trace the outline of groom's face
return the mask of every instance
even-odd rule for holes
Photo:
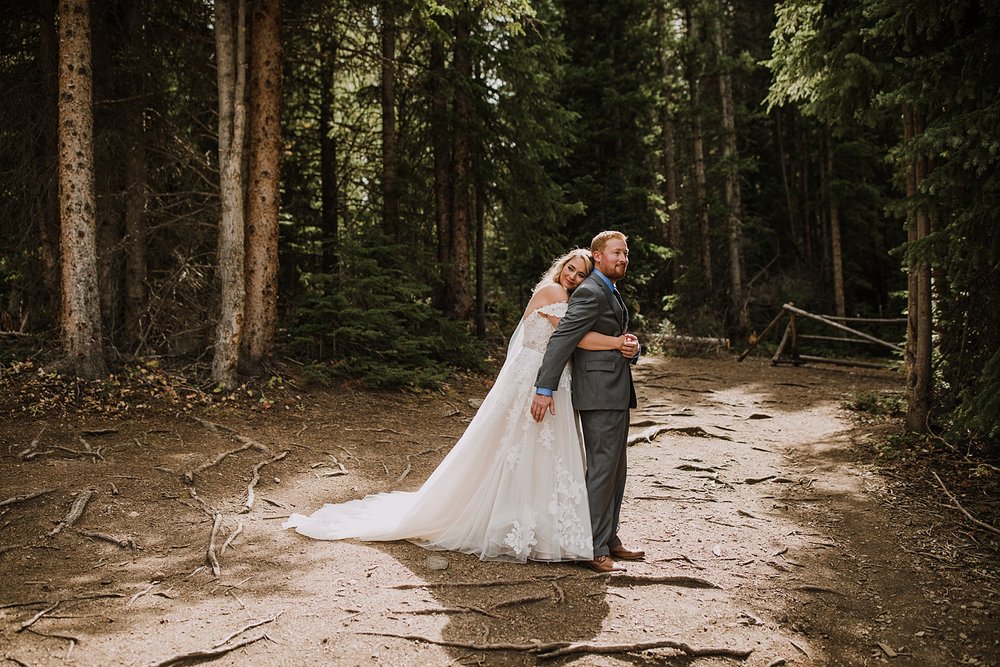
[[[612,238],[606,242],[604,250],[594,253],[594,262],[598,269],[606,276],[613,281],[620,279],[625,275],[629,263],[627,242],[617,238]]]

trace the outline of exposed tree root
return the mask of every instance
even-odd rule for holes
[[[45,495],[54,491],[56,489],[46,489],[9,498],[0,502],[0,508],[33,499]]]
[[[216,540],[218,531],[222,521],[222,513],[216,513],[212,530],[210,535],[210,539],[206,554],[214,575],[217,579],[221,574],[221,568],[215,552],[216,548]]]
[[[241,634],[246,631],[275,621],[284,612],[282,611],[270,618],[252,622],[248,624],[240,629],[233,632],[224,639],[213,645],[213,649],[219,648]]]
[[[122,537],[94,531],[90,531],[81,529],[77,529],[78,533],[90,538],[108,542],[124,549],[128,549],[134,551],[138,549],[138,545],[131,536]]]
[[[185,473],[182,480],[187,484],[192,484],[195,476],[207,469],[220,463],[229,456],[246,450],[252,448],[256,448],[263,447],[256,443],[253,442],[244,444],[240,447],[225,451],[218,454],[211,460]],[[265,448],[265,453],[269,453]]]
[[[575,654],[608,654],[640,652],[660,648],[670,648],[692,657],[725,657],[744,660],[751,655],[752,650],[733,649],[722,647],[694,647],[686,643],[669,639],[662,639],[626,644],[602,644],[594,642],[506,643],[473,643],[443,640],[417,635],[374,632],[362,632],[358,634],[377,636],[390,637],[476,651],[516,651],[534,654],[543,660]]]
[[[57,601],[39,612],[23,623],[17,628],[16,632],[21,632],[29,628],[44,616],[58,607],[62,601]]]
[[[249,645],[266,638],[266,634],[261,635],[232,645],[209,649],[193,651],[176,655],[161,661],[149,664],[149,667],[169,667],[177,665],[195,662],[202,662],[216,658],[238,649]]]
[[[601,573],[594,575],[590,575],[590,578],[598,578],[605,579],[609,585],[618,586],[665,585],[694,588],[723,589],[718,585],[702,578],[682,575],[664,576],[651,576],[620,574],[611,574]]]
[[[937,473],[932,471],[933,475],[947,496],[964,515],[975,525],[994,534],[1000,535],[1000,529],[977,519],[962,506],[957,499],[948,489],[940,478]]]
[[[405,590],[423,588],[479,587],[507,586],[533,584],[537,584],[563,578],[569,575],[553,575],[541,577],[524,579],[508,580],[495,580],[479,582],[445,581],[408,584],[398,584],[390,587],[394,589]]]
[[[241,521],[237,527],[228,537],[223,544],[220,550],[219,555],[220,557],[223,556],[226,550],[235,538],[243,531],[244,525]]]
[[[260,462],[254,466],[252,473],[252,478],[247,487],[247,498],[240,513],[247,513],[251,511],[255,501],[255,488],[260,479],[259,473],[262,468],[267,465],[284,459],[290,452],[290,450],[285,450],[270,459]]]

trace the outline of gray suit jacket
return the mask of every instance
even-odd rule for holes
[[[591,273],[572,293],[566,313],[551,337],[536,379],[536,387],[556,389],[562,369],[572,356],[573,361],[572,400],[575,410],[625,410],[636,407],[636,396],[631,374],[631,363],[617,350],[587,351],[577,347],[583,336],[592,331],[611,336],[623,335],[623,311],[610,289],[595,273]]]

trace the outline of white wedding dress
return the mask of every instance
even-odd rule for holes
[[[548,414],[540,424],[532,419],[529,409],[534,393],[534,382],[547,342],[555,328],[544,315],[563,317],[568,303],[559,301],[532,312],[520,323],[509,345],[508,356],[492,388],[464,434],[419,490],[378,494],[340,504],[327,504],[309,516],[294,514],[283,525],[311,538],[330,540],[350,538],[373,541],[409,540],[424,547],[476,554],[485,560],[538,561],[587,560],[593,558],[592,534],[586,490],[584,452],[570,393],[570,367],[565,368],[554,396],[555,415]]]

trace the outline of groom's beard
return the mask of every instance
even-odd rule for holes
[[[606,276],[613,281],[616,281],[625,276],[628,264],[627,262],[620,262],[600,271]]]

